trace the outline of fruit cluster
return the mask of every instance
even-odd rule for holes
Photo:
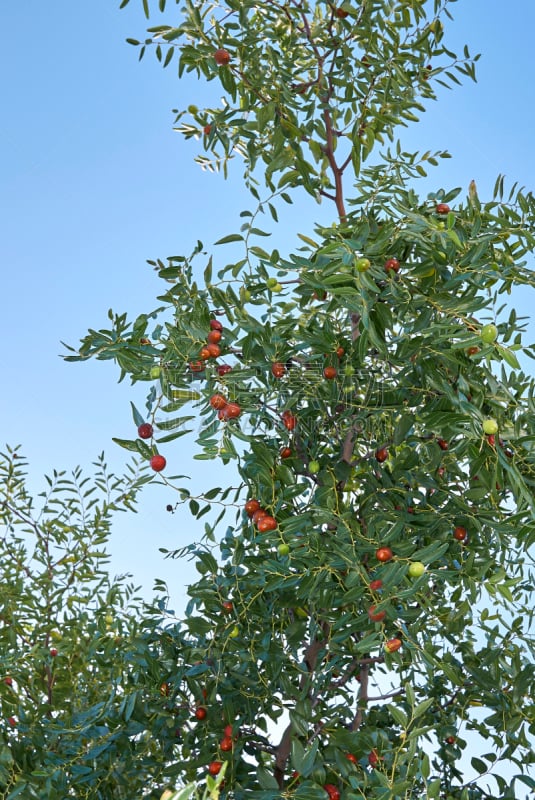
[[[207,342],[203,346],[199,352],[199,358],[202,361],[218,358],[221,354],[221,348],[219,344],[222,338],[223,325],[219,320],[211,319],[210,322],[210,330],[207,336]]]
[[[223,325],[218,319],[210,319],[210,330],[207,336],[207,342],[201,349],[199,353],[200,362],[192,362],[195,364],[203,364],[209,359],[213,359],[218,358],[221,354],[221,349],[220,344],[223,333]],[[217,411],[219,420],[224,421],[237,418],[241,415],[241,408],[238,403],[230,401],[221,393],[215,393],[210,397],[209,402],[213,409]],[[223,376],[232,370],[231,365],[222,364],[217,366],[216,370],[219,376]],[[190,369],[192,369],[192,363],[190,363]]]
[[[160,472],[165,468],[167,463],[165,457],[157,453],[156,453],[151,456],[149,463],[153,471]],[[152,424],[148,423],[143,423],[138,426],[137,432],[139,437],[144,440],[152,439],[154,432]]]
[[[230,724],[226,724],[223,729],[223,734],[219,742],[219,750],[223,753],[232,753],[235,744],[239,739],[239,734],[234,732],[234,727]],[[218,775],[223,767],[224,762],[219,759],[213,759],[208,765],[208,774],[214,777]],[[204,722],[208,715],[207,708],[203,705],[196,708],[194,712],[194,716],[197,722]]]
[[[246,502],[244,509],[247,515],[261,533],[275,530],[278,526],[277,520],[262,507],[257,499],[251,499]]]
[[[241,408],[238,403],[233,402],[229,402],[225,396],[219,393],[216,393],[210,397],[210,404],[218,413],[218,419],[222,421],[227,421],[230,419],[238,418],[241,413]]]
[[[221,354],[221,349],[220,344],[222,337],[223,325],[219,320],[211,319],[209,324],[210,328],[206,342],[202,347],[198,355],[198,360],[189,361],[189,371],[195,373],[200,373],[205,371],[206,365],[206,361],[218,358]],[[227,367],[227,370],[230,371],[231,367]]]
[[[150,459],[150,467],[156,472],[162,471],[166,466],[166,461],[165,457],[157,453],[155,453]],[[143,423],[138,426],[137,432],[139,437],[144,440],[152,439],[154,432],[153,426],[149,423]]]

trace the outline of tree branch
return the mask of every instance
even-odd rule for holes
[[[363,710],[366,706],[369,699],[368,692],[369,672],[369,668],[367,664],[364,664],[361,669],[360,674],[360,683],[357,704],[357,711],[353,720],[350,726],[350,731],[357,731],[361,726],[363,722]]]
[[[346,213],[343,190],[342,173],[336,161],[334,154],[334,132],[330,110],[326,107],[324,110],[323,115],[326,128],[326,144],[324,148],[324,152],[334,177],[335,193],[335,203],[340,220],[344,221],[346,217]]]
[[[284,778],[286,766],[290,754],[293,729],[291,722],[286,728],[276,748],[275,764],[273,774],[281,790],[284,785]],[[318,655],[324,644],[325,639],[318,639],[316,636],[308,645],[305,650],[304,657],[304,661],[307,667],[309,674],[314,672],[317,664]],[[330,625],[324,621],[321,626],[326,638],[330,631]],[[303,689],[308,678],[308,675],[302,675],[300,682],[300,689]]]

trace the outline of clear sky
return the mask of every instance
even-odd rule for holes
[[[165,72],[151,56],[138,64],[136,50],[124,42],[127,36],[142,38],[146,24],[138,0],[119,12],[117,0],[22,0],[0,3],[2,97],[0,173],[3,376],[0,398],[0,443],[21,444],[30,462],[33,487],[42,488],[41,473],[89,465],[102,449],[118,470],[128,456],[110,441],[113,436],[128,438],[135,434],[128,402],[133,396],[128,384],[117,385],[113,365],[100,362],[70,365],[60,360],[61,340],[75,345],[89,327],[105,327],[108,307],[134,315],[152,307],[161,287],[145,259],[189,252],[198,237],[207,245],[239,228],[239,212],[251,205],[237,169],[231,181],[203,172],[192,161],[201,146],[183,141],[172,129],[172,108],[203,104],[203,85],[177,82],[175,61]],[[481,52],[478,84],[441,92],[441,102],[430,107],[421,124],[405,135],[407,149],[447,148],[454,156],[430,176],[429,188],[464,186],[475,178],[483,201],[488,198],[498,172],[535,190],[533,151],[534,108],[532,39],[535,26],[534,0],[515,0],[506,5],[496,0],[461,0],[450,5],[457,19],[446,38],[454,50],[467,42],[472,52]],[[140,514],[119,516],[111,541],[113,572],[131,572],[148,597],[155,576],[167,579],[173,596],[180,603],[184,584],[191,579],[190,565],[163,561],[157,547],[180,547],[202,532],[186,514],[167,514],[165,504],[176,500],[169,491],[151,487],[143,494]],[[227,480],[203,462],[189,463],[190,448],[180,439],[168,448],[184,473],[194,472],[197,486],[208,488]],[[320,211],[306,198],[299,206],[300,229],[309,232]],[[276,236],[282,253],[293,245],[294,218],[287,216]],[[530,314],[529,301],[520,296],[514,300],[519,314]],[[172,19],[176,6],[170,2],[165,21]],[[142,405],[143,386],[135,394]],[[528,341],[535,340],[533,326]]]

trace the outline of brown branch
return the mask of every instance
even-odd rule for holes
[[[326,129],[326,144],[324,148],[324,152],[334,177],[335,195],[335,203],[341,221],[345,221],[346,213],[343,192],[342,173],[336,161],[334,154],[334,135],[331,115],[329,109],[325,108],[323,113]]]
[[[274,770],[274,776],[280,789],[282,789],[284,785],[284,777],[286,764],[290,754],[292,734],[293,730],[291,722],[285,730],[279,743],[276,749],[276,754]]]
[[[373,701],[377,701],[391,698],[400,696],[405,693],[403,689],[401,689],[394,691],[381,695],[372,697],[370,696],[366,699],[370,702]]]
[[[280,788],[283,789],[286,765],[290,754],[293,729],[291,721],[284,731],[276,750],[275,764],[273,772],[275,778]],[[314,672],[316,668],[318,656],[323,646],[325,639],[318,639],[316,636],[308,645],[305,650],[304,657],[304,661],[307,667],[309,674]],[[330,631],[330,625],[324,621],[320,625],[326,638]],[[300,689],[303,689],[308,678],[308,675],[302,675],[300,682]]]
[[[55,678],[50,667],[51,666],[46,665],[45,669],[46,679],[46,684],[47,702],[49,707],[46,712],[47,716],[51,717],[53,702],[53,687],[55,682]]]
[[[271,102],[272,98],[265,96],[249,81],[245,75],[236,65],[230,68],[236,74],[237,74],[244,84],[251,92],[255,94],[260,101],[265,104]]]
[[[299,10],[303,23],[303,27],[302,31],[308,40],[317,59],[319,69],[318,76],[321,76],[323,68],[323,62],[324,60],[313,38],[307,15],[300,5],[293,2],[294,6]]]
[[[313,672],[316,667],[318,655],[322,647],[324,640],[315,638],[308,646],[304,655],[304,660],[309,672]],[[329,626],[325,623],[322,623],[322,628],[324,633],[328,633]]]
[[[342,447],[341,460],[351,465],[353,464],[353,453],[356,434],[361,430],[358,426],[352,425],[346,434]],[[356,341],[360,334],[359,324],[361,316],[355,312],[350,315],[351,317],[352,341]],[[341,483],[341,489],[345,486],[346,481]]]
[[[326,143],[323,150],[333,174],[335,190],[335,195],[329,198],[334,201],[341,221],[345,220],[346,216],[342,179],[343,171],[337,164],[334,154],[334,144],[335,136],[341,135],[334,128],[330,111],[328,107],[325,107],[323,114],[326,130]],[[319,87],[323,73],[325,60],[313,39],[307,16],[304,11],[300,11],[303,21],[303,31],[311,46],[318,63],[318,73],[316,81]],[[326,100],[328,100],[332,97],[333,91],[332,82],[329,77],[329,88]],[[334,57],[330,71],[332,73],[335,61]],[[319,192],[325,196],[330,197],[321,191]]]
[[[345,462],[350,465],[354,464],[353,463],[353,454],[355,438],[357,431],[355,426],[351,426],[347,432],[342,446],[342,451],[340,460]],[[345,480],[342,487],[345,486]]]
[[[334,202],[336,202],[336,196],[329,193],[322,189],[320,189],[319,194],[333,201]]]
[[[357,711],[350,725],[350,731],[356,731],[361,727],[363,720],[363,710],[368,702],[369,698],[368,693],[369,674],[368,665],[364,665],[361,669],[360,674],[360,683],[357,704]]]
[[[359,660],[359,664],[363,666],[371,664],[380,663],[384,663],[385,659],[384,656],[378,656],[376,657],[368,657],[360,659]]]
[[[352,677],[356,669],[360,666],[360,662],[358,658],[355,658],[350,664],[347,669],[343,676],[332,684],[334,686],[337,688],[343,687]]]
[[[350,153],[340,167],[340,171],[343,173],[349,164],[352,160],[352,153]]]
[[[351,327],[352,341],[354,342],[360,335],[360,330],[359,326],[361,317],[358,313],[355,312],[351,314]]]

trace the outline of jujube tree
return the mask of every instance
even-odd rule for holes
[[[159,652],[181,733],[169,774],[181,781],[208,782],[226,765],[221,798],[436,798],[517,797],[521,783],[535,785],[524,769],[531,761],[533,664],[530,660],[528,553],[534,539],[533,381],[521,368],[517,355],[534,356],[533,348],[522,343],[524,323],[502,300],[514,287],[534,285],[527,261],[534,244],[535,203],[532,194],[506,187],[499,176],[492,199],[482,201],[472,180],[465,197],[459,188],[418,196],[416,179],[447,153],[406,153],[398,140],[398,128],[414,120],[437,86],[474,77],[474,61],[466,47],[460,59],[443,44],[451,3],[383,0],[336,4],[266,1],[253,3],[184,3],[178,24],[152,27],[140,53],[152,46],[165,67],[178,58],[178,70],[219,82],[225,93],[221,106],[177,113],[178,130],[203,142],[200,165],[216,171],[240,160],[255,207],[242,212],[242,228],[215,244],[233,246],[232,263],[222,264],[219,250],[208,256],[199,241],[191,255],[151,261],[166,286],[157,308],[128,323],[126,315],[110,313],[111,329],[90,332],[69,359],[116,359],[122,375],[150,383],[147,410],[152,436],[117,440],[147,459],[165,456],[152,466],[205,526],[202,538],[174,554],[193,558],[200,576],[190,587],[185,619],[162,629]],[[302,190],[333,207],[333,221],[299,234],[300,246],[287,256],[263,244],[271,232],[259,226],[263,214],[274,227],[281,209]],[[184,469],[179,439],[190,425],[197,428],[198,458],[233,464],[242,482],[195,496],[172,475]],[[468,739],[479,748],[468,777],[459,761]],[[135,426],[148,424],[135,408]]]
[[[3,577],[0,604],[0,788],[1,797],[50,800],[148,797],[160,799],[167,780],[165,770],[173,755],[173,736],[158,737],[158,725],[176,730],[167,685],[160,680],[160,665],[154,654],[160,638],[160,611],[145,606],[125,577],[110,579],[107,548],[115,514],[135,511],[138,491],[150,478],[147,470],[131,463],[123,476],[111,473],[101,455],[91,476],[77,468],[70,475],[60,470],[47,477],[46,490],[35,497],[31,494],[26,461],[20,448],[8,448],[0,454],[0,553]]]

